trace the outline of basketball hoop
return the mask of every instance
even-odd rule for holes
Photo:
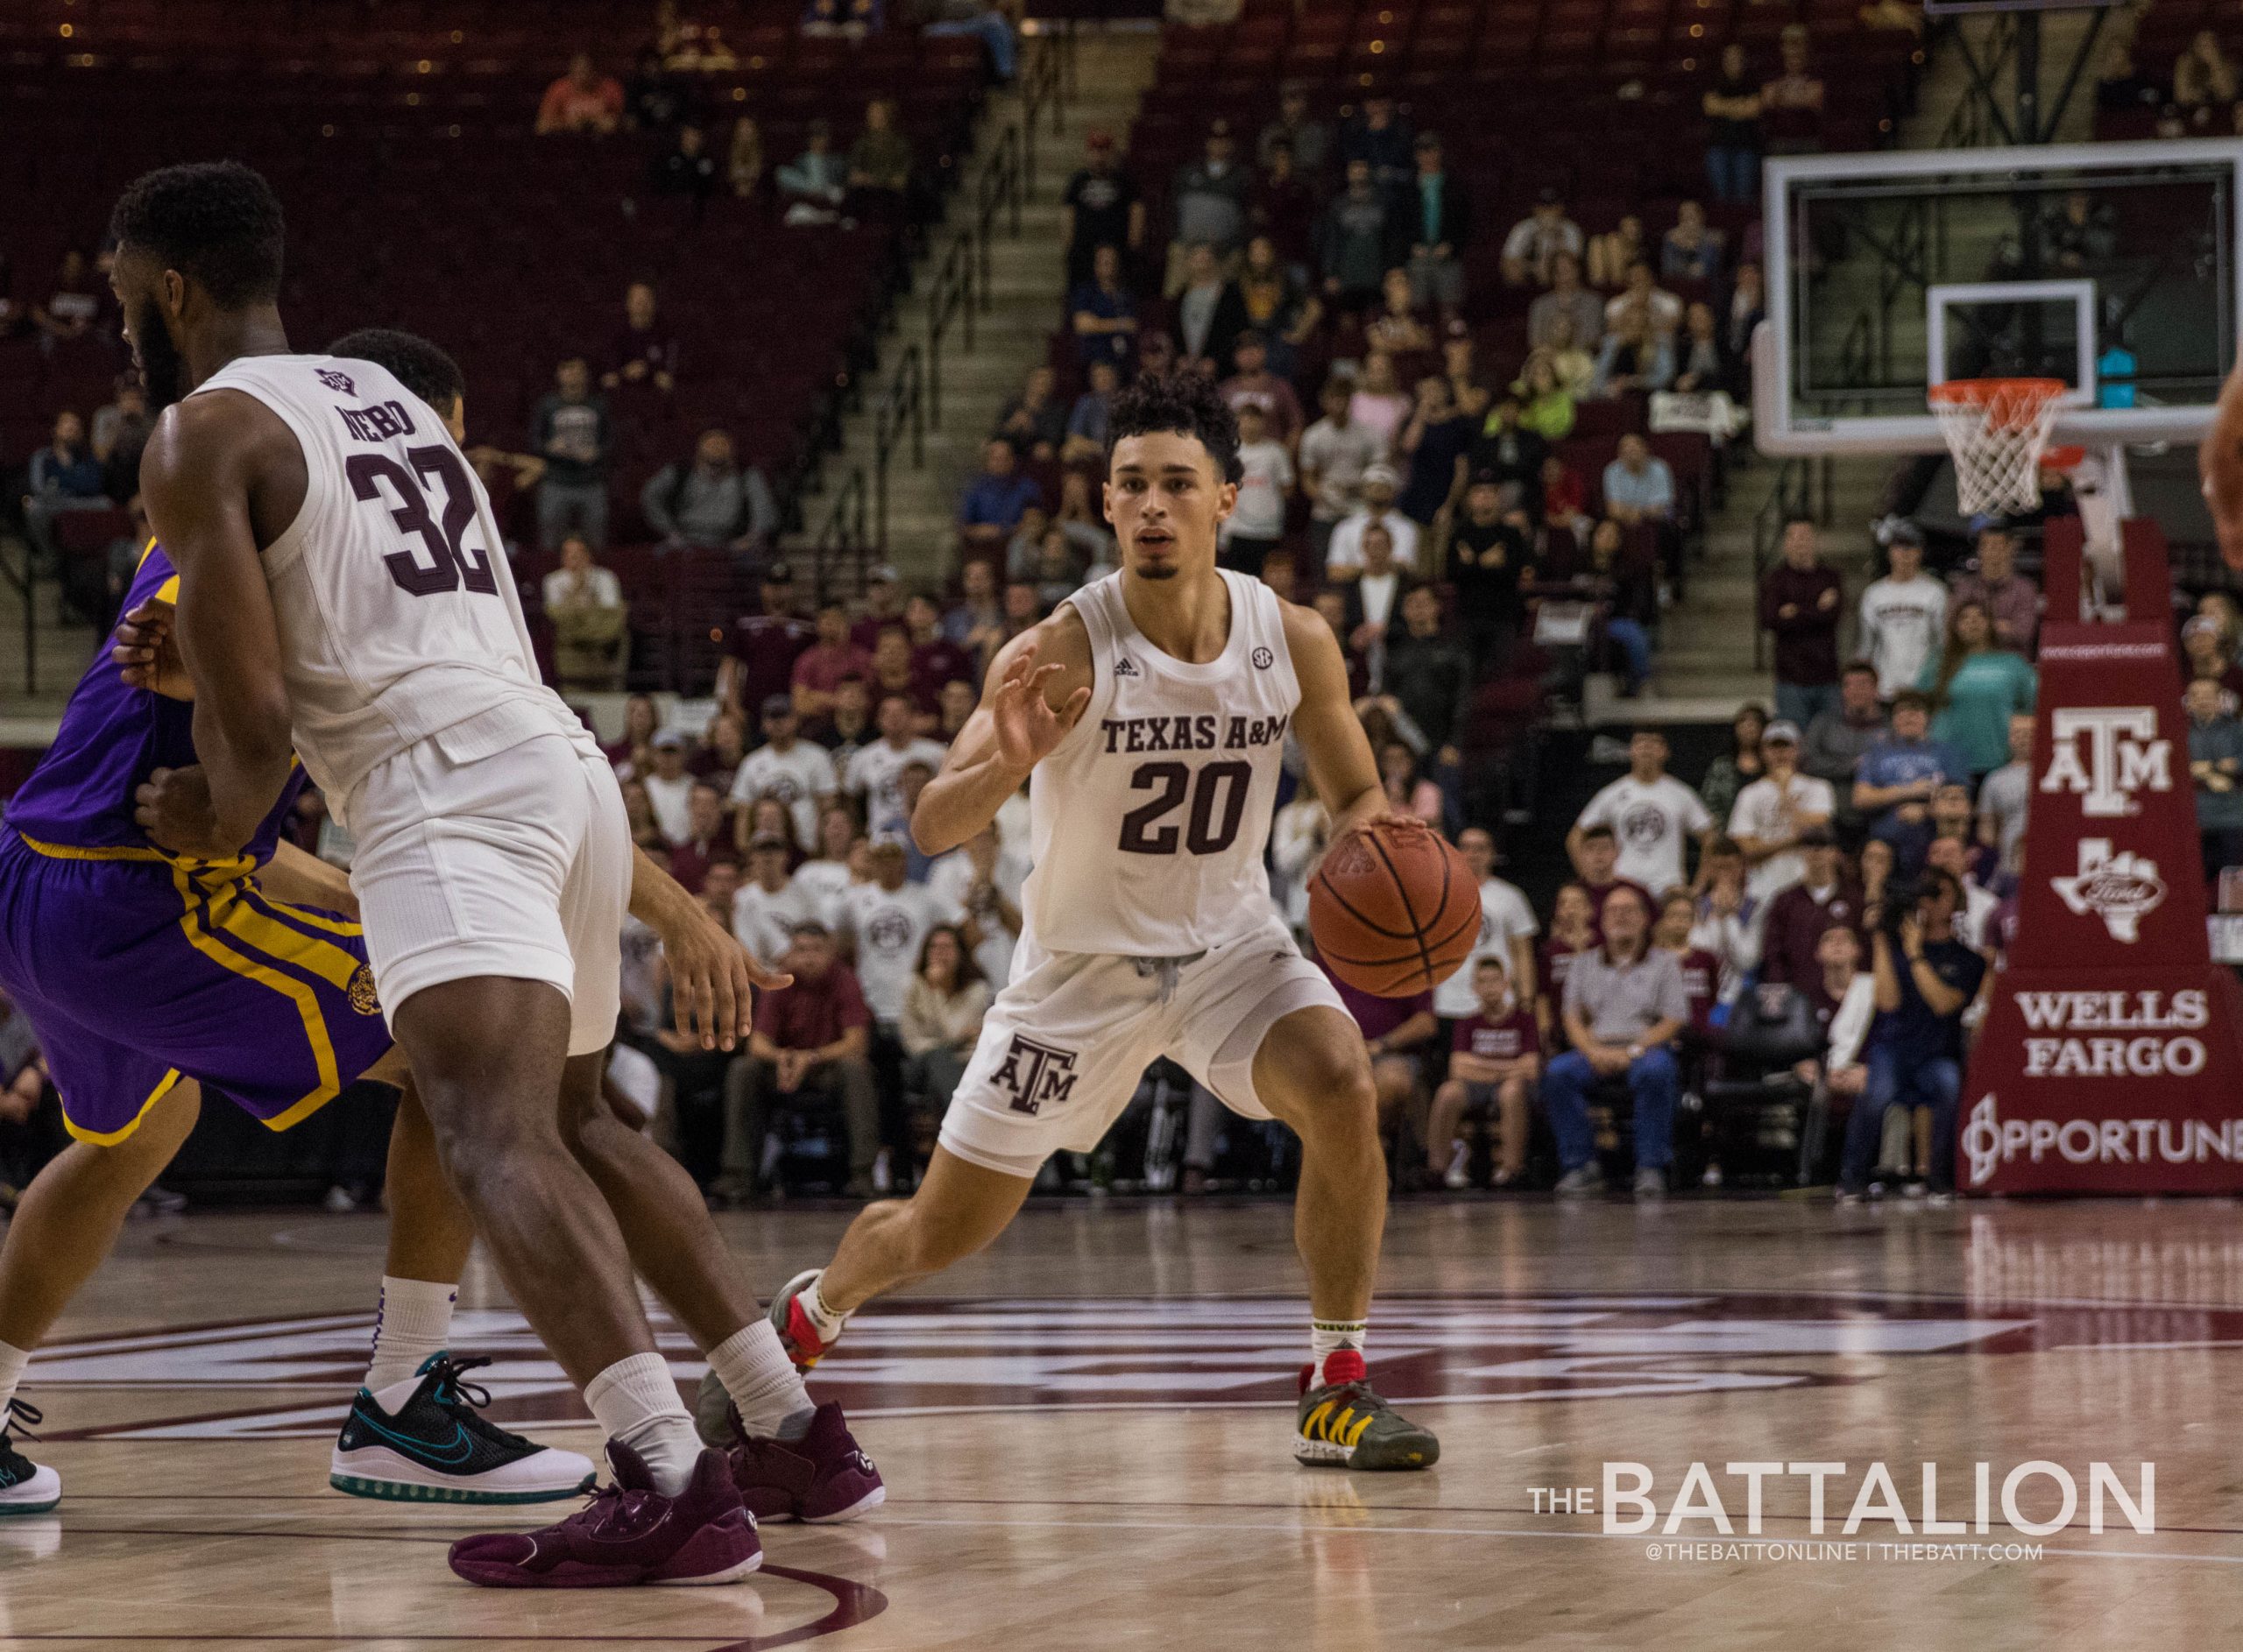
[[[2061,380],[2047,378],[1984,378],[1952,380],[1928,387],[1928,399],[1955,462],[1959,505],[1965,517],[1991,512],[2026,512],[2039,506],[2039,465],[2066,386]]]

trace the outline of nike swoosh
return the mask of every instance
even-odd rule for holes
[[[363,1416],[360,1420],[364,1427],[400,1449],[405,1454],[429,1466],[443,1468],[463,1465],[473,1455],[474,1443],[462,1423],[455,1422],[455,1431],[449,1453],[440,1451],[430,1443],[398,1433]]]

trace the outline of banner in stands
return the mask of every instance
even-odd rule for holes
[[[2228,1193],[2243,1190],[2243,984],[2211,957],[2177,654],[2162,605],[2169,585],[2164,544],[2153,522],[2126,523],[2126,580],[2132,604],[2125,624],[2079,622],[2080,533],[2076,519],[2048,524],[2047,584],[2051,619],[2041,631],[2037,727],[2016,933],[1977,1042],[1959,1110],[1958,1185],[1968,1192]]]

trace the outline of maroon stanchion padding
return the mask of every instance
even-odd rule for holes
[[[2170,578],[2162,533],[2147,519],[2124,525],[2128,618],[2120,625],[2080,621],[2081,529],[2075,518],[2048,524],[2048,622],[2041,626],[2033,777],[2015,938],[1973,1053],[1959,1111],[1957,1185],[1967,1193],[2232,1193],[2243,1190],[2243,984],[2211,959],[2176,648],[2166,606]]]

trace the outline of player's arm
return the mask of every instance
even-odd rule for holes
[[[2225,560],[2230,568],[2243,568],[2243,360],[2225,383],[2213,422],[2199,448],[2199,462],[2204,494],[2213,517],[2217,536]]]
[[[345,872],[284,840],[278,844],[272,860],[258,872],[257,884],[266,896],[289,904],[338,913],[355,919],[359,912],[358,903]]]
[[[1280,604],[1286,643],[1302,695],[1292,725],[1306,757],[1310,778],[1333,820],[1329,838],[1335,843],[1346,833],[1375,820],[1388,817],[1390,812],[1369,743],[1355,712],[1345,666],[1337,639],[1315,611],[1284,602]]]
[[[732,1049],[753,1031],[753,989],[785,986],[792,976],[775,971],[753,957],[702,904],[642,850],[634,848],[628,910],[661,937],[672,985],[672,999],[677,1033],[707,1048]]]
[[[1070,604],[1001,648],[986,676],[980,702],[949,749],[940,771],[923,790],[909,822],[920,851],[930,857],[959,846],[983,830],[1034,769],[1072,729],[1091,699],[1093,665],[1087,630]]]
[[[304,462],[293,436],[276,417],[243,395],[212,395],[178,403],[159,419],[144,455],[140,489],[150,521],[181,575],[175,636],[194,692],[193,736],[201,765],[208,773],[215,828],[209,843],[166,844],[176,851],[232,856],[249,842],[292,772],[290,716],[274,611],[250,514],[252,489],[270,485],[285,491]],[[243,420],[245,405],[262,416]]]

